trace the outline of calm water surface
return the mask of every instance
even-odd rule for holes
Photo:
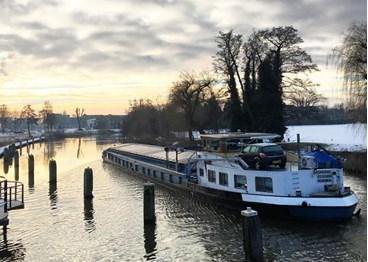
[[[84,138],[82,139],[67,139],[59,142],[36,144],[32,152],[35,156],[35,182],[33,187],[28,187],[27,160],[24,148],[20,163],[20,181],[25,182],[25,209],[10,211],[10,222],[6,239],[0,236],[0,256],[2,261],[24,260],[29,261],[144,261],[148,260],[165,261],[242,261],[244,257],[242,246],[242,233],[241,218],[238,212],[226,210],[203,201],[156,186],[156,204],[157,226],[143,227],[142,202],[143,180],[126,174],[122,170],[101,162],[101,151],[114,143],[110,140]],[[366,261],[366,209],[366,180],[357,177],[346,175],[346,181],[360,197],[361,217],[342,223],[311,223],[261,217],[263,229],[265,256],[268,261]],[[90,201],[83,201],[83,169],[88,166],[94,169],[94,198]],[[58,178],[57,189],[49,188],[48,177],[48,160],[53,157],[58,163]],[[12,166],[6,175],[9,180],[14,180],[14,170]]]

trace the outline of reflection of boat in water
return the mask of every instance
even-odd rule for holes
[[[262,212],[270,211],[274,214],[283,214],[293,217],[312,220],[331,220],[346,219],[352,217],[358,201],[357,197],[349,187],[345,187],[343,183],[343,169],[336,167],[325,167],[321,168],[309,167],[307,162],[304,168],[265,170],[255,170],[249,169],[246,163],[239,158],[224,158],[214,154],[205,152],[185,151],[178,148],[172,148],[149,145],[135,144],[123,144],[103,151],[103,161],[114,164],[141,176],[172,188],[182,189],[207,196],[213,197],[218,200],[234,207],[252,206]]]

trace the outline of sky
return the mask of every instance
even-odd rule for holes
[[[192,72],[213,71],[213,56],[216,52],[216,44],[214,40],[218,32],[233,29],[247,37],[253,30],[290,25],[295,27],[304,41],[301,46],[310,54],[320,70],[307,76],[319,85],[318,91],[327,97],[330,105],[341,102],[341,77],[334,66],[327,63],[327,58],[331,53],[331,49],[341,43],[344,33],[352,22],[367,20],[367,0],[207,0],[75,0],[0,0],[0,104],[7,104],[11,110],[20,110],[25,104],[30,104],[36,109],[40,109],[45,100],[49,100],[54,107],[54,111],[72,113],[75,107],[84,107],[87,114],[126,114],[129,107],[129,100],[146,98],[158,103],[165,102],[171,85],[178,77],[181,72],[188,71]]]

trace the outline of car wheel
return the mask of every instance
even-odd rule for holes
[[[261,164],[259,160],[257,158],[255,161],[255,169],[259,170],[262,169],[261,166]]]

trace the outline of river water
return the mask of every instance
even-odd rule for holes
[[[24,147],[20,162],[20,179],[25,185],[25,209],[10,211],[10,219],[6,239],[0,236],[0,256],[2,261],[144,261],[148,260],[161,261],[244,261],[244,254],[242,244],[242,221],[239,212],[227,210],[205,201],[189,198],[156,185],[156,208],[157,222],[156,226],[144,227],[142,207],[143,201],[143,180],[125,173],[121,170],[101,161],[101,151],[114,143],[110,140],[91,138],[73,139],[37,144],[30,150],[35,156],[35,180],[33,188],[28,186],[27,159]],[[366,180],[356,176],[347,175],[345,181],[357,194],[360,199],[361,216],[342,223],[316,223],[261,217],[266,261],[366,261],[366,231],[367,211],[366,204]],[[90,166],[94,173],[94,198],[90,201],[83,201],[83,169]],[[58,165],[58,177],[57,190],[50,189],[48,181],[48,160],[54,158]],[[12,166],[6,175],[8,180],[14,180],[14,170]]]

